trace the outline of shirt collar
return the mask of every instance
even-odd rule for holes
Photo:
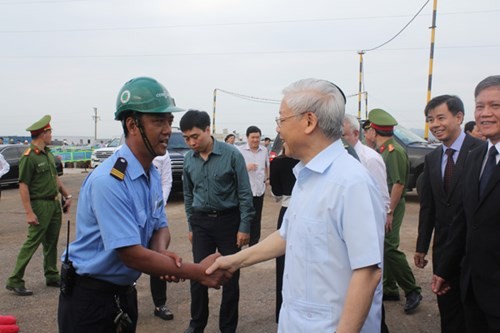
[[[331,144],[311,159],[305,166],[301,160],[294,168],[293,171],[297,179],[299,175],[303,169],[308,169],[313,172],[318,173],[323,173],[342,153],[346,154],[346,151],[340,139],[338,139]]]
[[[459,152],[462,146],[466,136],[464,132],[462,130],[460,134],[457,138],[452,144],[450,147],[446,147],[444,144],[442,145],[443,153],[445,153],[448,148],[450,148],[454,150],[454,154],[455,152]]]
[[[244,146],[244,149],[250,151],[251,151],[251,148],[250,148],[248,143],[247,142]],[[261,151],[263,148],[263,146],[259,145],[257,149],[257,151]]]
[[[127,162],[127,168],[126,173],[130,176],[132,180],[134,180],[142,176],[146,176],[143,166],[141,164],[130,149],[126,143],[120,148],[120,156],[125,158]],[[152,169],[154,169],[153,163],[150,164],[149,174],[151,174]]]

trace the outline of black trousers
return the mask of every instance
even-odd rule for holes
[[[207,256],[217,251],[224,255],[234,254],[240,250],[236,244],[236,238],[240,222],[240,217],[239,210],[233,213],[221,216],[210,217],[195,213],[191,216],[193,261],[197,264]],[[239,285],[239,271],[236,271],[229,282],[222,287],[222,297],[219,316],[219,328],[222,333],[232,333],[236,332],[238,321]],[[202,333],[207,324],[209,314],[208,301],[208,288],[195,281],[191,281],[191,319],[190,326],[194,328],[196,333]]]
[[[258,243],[260,238],[261,232],[261,224],[263,205],[264,197],[265,193],[261,196],[254,196],[253,199],[253,204],[255,211],[255,218],[252,220],[250,232],[250,237],[249,246],[252,246]]]
[[[279,315],[282,303],[282,296],[283,276],[285,265],[285,255],[276,258],[276,308],[275,312],[276,322],[277,324],[279,320]],[[281,207],[278,219],[277,225],[277,229],[280,229],[282,224],[284,215],[288,207]]]
[[[466,331],[465,316],[461,299],[459,277],[458,276],[450,281],[451,289],[445,294],[441,296],[437,296],[437,301],[441,319],[441,333],[465,333]]]
[[[155,307],[159,307],[165,305],[167,301],[167,282],[155,276],[150,276],[150,288],[152,297]]]
[[[464,311],[467,330],[468,333],[474,333],[478,332],[485,333],[500,333],[500,318],[492,314],[487,313],[482,310],[474,293],[472,282],[466,296],[464,304]]]
[[[107,333],[116,332],[114,320],[119,311],[116,303],[115,296],[119,297],[120,306],[123,311],[127,313],[132,321],[131,329],[123,333],[135,333],[136,329],[138,315],[137,302],[137,293],[135,287],[125,293],[117,294],[111,290],[107,291],[99,291],[79,285],[75,285],[71,295],[60,294],[59,298],[58,317],[59,333]]]

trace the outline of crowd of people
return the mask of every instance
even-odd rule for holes
[[[383,302],[400,300],[400,288],[405,296],[404,313],[412,313],[422,301],[421,290],[404,253],[399,248],[409,170],[408,154],[392,137],[397,120],[386,110],[373,109],[364,123],[345,113],[346,96],[338,86],[326,80],[304,79],[285,87],[275,127],[283,143],[282,154],[269,163],[269,137],[261,145],[262,131],[256,126],[247,127],[245,145],[234,146],[235,134],[229,134],[222,143],[212,136],[208,112],[189,109],[180,119],[180,128],[190,149],[184,160],[183,191],[193,262],[181,259],[169,246],[171,237],[165,212],[172,183],[171,166],[167,149],[174,113],[187,111],[178,107],[166,88],[153,78],[139,77],[126,82],[117,96],[115,118],[122,126],[126,143],[83,180],[76,212],[76,237],[62,257],[61,273],[57,267],[57,248],[62,212],[71,209],[72,197],[56,173],[53,155],[47,147],[51,140],[50,115],[29,126],[32,142],[20,160],[20,192],[29,231],[5,288],[20,296],[32,295],[23,278],[26,266],[41,243],[43,247],[46,286],[60,288],[58,319],[59,332],[135,332],[138,318],[136,281],[142,273],[149,274],[155,315],[167,321],[175,317],[167,306],[167,282],[190,279],[191,319],[184,333],[203,333],[208,322],[209,288],[222,288],[218,328],[224,333],[237,332],[240,269],[276,258],[276,320],[279,332],[388,332]],[[432,291],[436,294],[443,332],[500,332],[500,309],[496,304],[500,291],[499,205],[500,191],[500,75],[484,78],[475,88],[475,123],[462,126],[466,109],[458,96],[450,95],[434,96],[423,111],[431,132],[442,144],[425,157],[425,167],[419,185],[420,212],[414,266],[424,269],[432,240]],[[260,241],[263,201],[268,187],[281,206],[276,231]]]

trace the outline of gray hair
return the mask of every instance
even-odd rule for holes
[[[352,130],[356,130],[360,131],[360,123],[358,119],[358,118],[353,115],[349,114],[345,114],[344,121],[348,123]]]
[[[330,82],[325,80],[314,79],[310,78],[297,81],[291,84],[283,90],[284,97],[283,99],[291,110],[297,115],[306,112],[311,112],[315,114],[318,120],[318,126],[322,133],[329,139],[335,140],[341,137],[342,134],[343,120],[345,112],[345,101],[343,95],[337,86]]]
[[[500,75],[493,75],[495,76],[490,76],[484,79],[476,86],[474,96],[475,98],[484,90],[491,87],[499,87],[500,89]]]

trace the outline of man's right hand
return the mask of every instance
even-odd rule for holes
[[[238,232],[237,235],[237,247],[241,248],[242,246],[247,245],[249,244],[250,238],[250,234],[248,233]]]
[[[434,293],[439,296],[446,294],[451,288],[448,282],[447,282],[442,278],[436,275],[433,275],[432,280],[431,288]]]
[[[414,261],[415,265],[419,268],[423,268],[427,265],[428,261],[428,260],[425,259],[426,254],[425,253],[421,253],[417,252],[414,255]]]
[[[26,214],[27,222],[30,225],[38,225],[39,223],[36,215],[32,212]]]
[[[209,275],[206,270],[213,265],[218,257],[222,255],[219,253],[215,253],[208,256],[198,264],[203,268],[203,277],[198,281],[202,284],[208,287],[219,289],[221,285],[223,285],[232,277],[233,273],[227,270],[223,269],[212,270]]]
[[[189,232],[188,235],[188,239],[192,245],[193,236],[193,233],[191,232]]]

